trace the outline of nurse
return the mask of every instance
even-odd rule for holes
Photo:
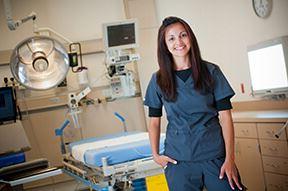
[[[174,17],[167,17],[163,21],[158,33],[158,47],[157,51],[158,57],[159,70],[153,74],[147,88],[144,104],[149,107],[149,111],[150,123],[148,128],[154,161],[163,167],[170,191],[199,191],[206,187],[208,191],[244,190],[244,186],[241,184],[239,175],[234,160],[234,131],[230,109],[232,109],[230,99],[234,94],[234,92],[218,66],[202,59],[196,38],[188,24],[180,18]],[[160,125],[162,113],[162,107],[164,107],[167,115],[168,123],[166,133],[165,150],[163,155],[159,153],[159,147]]]

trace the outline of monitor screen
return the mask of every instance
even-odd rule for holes
[[[138,42],[137,31],[137,22],[134,20],[127,20],[125,21],[103,24],[103,35],[104,45],[106,50],[116,49],[120,50],[121,49],[126,49],[133,48],[137,47]]]
[[[248,50],[248,57],[252,88],[253,94],[271,94],[279,92],[284,92],[288,90],[288,78],[287,49],[287,43],[285,42],[285,38],[276,39],[264,42],[266,43],[261,43],[254,47]]]
[[[12,87],[4,87],[0,88],[0,123],[5,122],[5,121],[16,120],[17,113],[16,110],[16,105],[13,93],[13,91]]]

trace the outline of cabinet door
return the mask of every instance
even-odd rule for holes
[[[235,160],[241,176],[242,182],[249,190],[254,191],[261,191],[265,190],[265,187],[263,171],[261,156],[259,150],[259,144],[257,140],[257,139],[236,138],[235,141]]]

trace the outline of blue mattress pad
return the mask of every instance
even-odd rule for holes
[[[89,166],[95,166],[102,167],[102,159],[104,156],[107,160],[108,165],[113,165],[135,160],[143,158],[151,157],[152,153],[149,138],[147,132],[130,132],[124,133],[116,134],[98,138],[90,138],[75,142],[69,144],[70,152],[75,159],[81,161],[85,164]],[[161,133],[159,147],[160,154],[162,154],[164,150],[165,135]],[[122,140],[128,140],[128,143]]]

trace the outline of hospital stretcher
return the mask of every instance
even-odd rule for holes
[[[90,138],[69,144],[69,152],[63,155],[63,172],[64,172],[95,190],[101,190],[104,188],[108,188],[108,190],[114,190],[113,187],[122,186],[121,190],[129,190],[131,181],[149,176],[163,173],[163,169],[159,165],[154,162],[152,157],[148,134],[147,132],[132,132],[128,133],[124,133],[100,138]],[[164,147],[164,142],[165,136],[161,134],[159,151],[163,153]]]

